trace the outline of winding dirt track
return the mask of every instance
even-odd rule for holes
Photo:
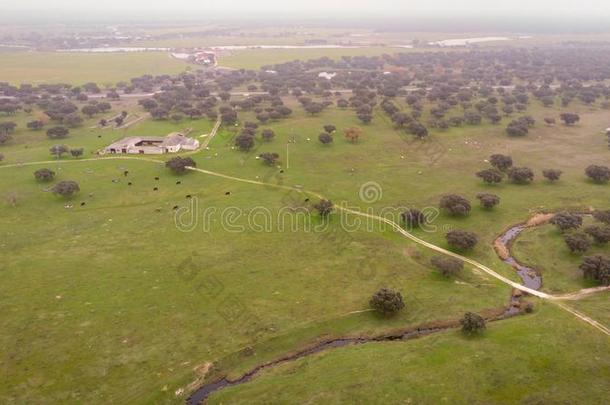
[[[554,303],[563,309],[610,337],[610,328],[566,305],[561,302],[567,300],[577,300],[585,296],[595,293],[610,290],[606,287],[587,289],[573,293],[556,296],[532,289],[509,279],[501,275],[490,268],[474,260],[447,250],[419,238],[406,231],[398,224],[386,218],[350,209],[342,205],[333,205],[337,210],[372,219],[388,224],[395,230],[407,238],[418,244],[444,255],[450,256],[469,264],[502,282],[514,288],[540,298]],[[294,187],[268,183],[228,175],[194,167],[186,167],[191,171],[239,182],[289,191],[294,191],[321,199],[326,198],[320,194]],[[63,163],[86,162],[106,160],[125,160],[144,161],[164,165],[163,161],[148,158],[125,156],[114,156],[112,157],[104,157],[62,161],[56,160],[23,163],[0,166],[0,169],[45,164]]]

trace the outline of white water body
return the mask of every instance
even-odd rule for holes
[[[83,48],[65,49],[61,49],[57,52],[76,53],[107,53],[130,52],[135,52],[166,51],[170,51],[171,48],[162,47],[100,47],[96,48]]]
[[[371,47],[367,45],[226,45],[222,46],[207,46],[201,47],[201,49],[216,50],[236,50],[259,49],[357,49]],[[92,53],[132,52],[163,51],[169,51],[173,48],[149,47],[99,47],[97,48],[85,48],[63,49],[58,52]],[[412,45],[388,45],[387,48],[412,48]]]
[[[512,39],[508,37],[477,37],[473,38],[450,39],[432,42],[429,43],[429,45],[436,45],[444,47],[461,46],[466,46],[472,44],[487,42],[498,41],[508,41]]]

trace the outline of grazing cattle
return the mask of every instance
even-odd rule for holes
[[[158,191],[158,187],[154,187],[153,190],[154,191]]]
[[[182,181],[177,181],[176,184],[177,185],[183,184],[180,182]]]
[[[86,205],[86,202],[81,202],[80,207],[81,205],[81,207]]]
[[[126,171],[123,172],[124,176],[126,177],[129,173],[130,172],[126,170]]]
[[[180,206],[176,205],[173,207],[173,210],[177,210],[179,207]]]
[[[154,177],[156,178],[154,179],[158,181],[159,179],[159,177]]]
[[[190,195],[191,194],[187,195],[186,196],[187,199],[191,199],[193,197]]]
[[[128,182],[128,186],[131,186],[132,184],[132,182]]]

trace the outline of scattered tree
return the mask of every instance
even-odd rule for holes
[[[66,128],[62,126],[57,126],[51,128],[47,130],[47,136],[52,139],[58,139],[65,138],[69,134],[69,130]]]
[[[544,170],[543,171],[543,176],[547,179],[552,182],[559,180],[562,174],[562,171],[557,169],[546,169]]]
[[[476,173],[476,176],[480,178],[485,182],[489,184],[497,183],[501,182],[503,177],[501,172],[497,170],[493,169],[486,169]]]
[[[578,122],[580,119],[579,115],[575,113],[562,113],[561,115],[560,113],[560,118],[564,123],[566,125],[572,125]]]
[[[41,182],[49,182],[53,180],[55,176],[55,172],[51,170],[46,168],[42,168],[34,172],[35,179]]]
[[[266,164],[270,165],[274,165],[277,161],[279,158],[279,154],[275,153],[272,153],[266,152],[259,155],[259,156]]]
[[[420,224],[424,223],[425,219],[424,214],[420,210],[416,209],[409,209],[401,214],[403,220],[408,229],[412,229],[419,226]]]
[[[610,225],[610,210],[597,210],[593,212],[593,217],[598,221],[603,223],[607,225]]]
[[[314,204],[314,207],[322,217],[328,217],[332,212],[334,208],[334,204],[329,200],[325,199],[321,199],[317,204]]]
[[[267,142],[270,142],[275,136],[275,134],[273,130],[269,129],[263,129],[261,133],[262,139]]]
[[[603,285],[610,285],[610,259],[601,255],[595,255],[591,256],[585,257],[583,263],[579,267],[583,272],[584,277],[595,281]]]
[[[387,316],[392,315],[404,308],[404,302],[401,293],[387,288],[382,288],[374,294],[369,301],[369,305],[375,310],[382,314]]]
[[[508,178],[513,182],[519,184],[526,184],[534,180],[534,173],[531,168],[523,167],[512,167],[508,172]]]
[[[597,183],[607,183],[610,179],[610,169],[605,166],[591,165],[586,168],[585,172],[588,177],[592,180]]]
[[[330,134],[336,131],[336,127],[334,125],[328,124],[324,126],[324,129],[326,133]]]
[[[58,182],[52,189],[52,192],[57,195],[67,198],[69,198],[80,191],[80,188],[77,182],[68,180]]]
[[[186,157],[176,156],[165,162],[165,166],[175,173],[178,174],[183,174],[188,170],[187,167],[196,167],[196,163],[194,161],[191,157]]]
[[[53,145],[49,150],[52,155],[56,156],[56,158],[61,158],[62,155],[69,152],[69,148],[65,145]]]
[[[44,125],[43,121],[39,120],[34,120],[27,123],[27,128],[31,129],[32,130],[38,130],[42,129]]]
[[[610,227],[606,226],[607,227],[601,227],[596,225],[592,225],[585,228],[585,233],[592,237],[596,244],[605,244],[610,242]]]
[[[471,205],[469,201],[465,198],[459,195],[450,194],[442,197],[439,203],[439,208],[443,209],[452,215],[468,215],[471,209]]]
[[[513,162],[512,157],[505,155],[499,154],[495,154],[491,156],[489,160],[491,165],[500,171],[504,172],[511,168],[513,164]]]
[[[500,202],[500,197],[494,194],[488,193],[478,193],[476,197],[479,199],[481,206],[486,209],[490,209],[499,204]]]
[[[73,156],[71,157],[77,158],[82,156],[84,152],[84,149],[82,148],[73,148],[75,149],[70,149],[70,154]]]
[[[582,226],[582,222],[583,220],[581,216],[567,212],[563,212],[555,215],[549,222],[558,227],[560,231],[564,232],[571,229],[577,229]]]
[[[590,242],[586,234],[578,232],[564,235],[564,240],[566,244],[572,253],[578,253],[580,254],[586,252],[590,246]]]
[[[451,230],[446,235],[446,239],[449,245],[454,248],[463,251],[472,249],[477,244],[478,240],[477,236],[473,233],[468,231],[460,230]]]
[[[235,144],[240,150],[244,151],[248,151],[254,146],[255,142],[255,141],[253,136],[249,134],[244,133],[239,135],[235,138]]]
[[[460,321],[462,328],[463,333],[468,335],[472,335],[480,333],[485,330],[486,326],[485,321],[483,317],[475,313],[467,312],[464,316]]]
[[[333,142],[333,138],[329,133],[325,132],[323,133],[321,133],[318,138],[321,143],[324,144],[329,144]]]
[[[431,259],[431,263],[436,269],[440,271],[442,275],[446,277],[450,277],[458,274],[463,268],[463,263],[461,260],[450,257],[440,256],[436,256]]]

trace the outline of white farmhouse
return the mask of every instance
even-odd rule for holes
[[[199,141],[185,136],[179,133],[173,133],[163,137],[142,136],[140,137],[127,137],[113,143],[104,149],[104,153],[117,154],[154,154],[175,153],[181,151],[191,151],[199,148]]]

